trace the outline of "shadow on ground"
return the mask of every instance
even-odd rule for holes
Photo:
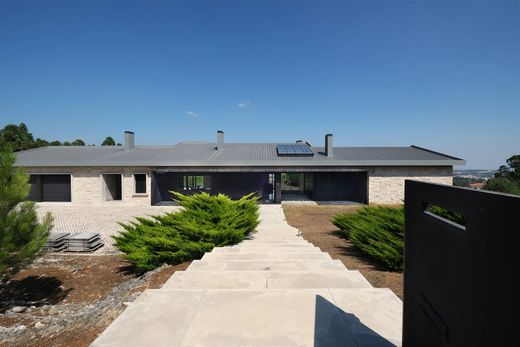
[[[315,321],[314,338],[314,346],[318,346],[322,347],[329,346],[356,346],[358,345],[380,347],[394,346],[396,345],[365,325],[353,314],[344,311],[318,294],[316,297]]]
[[[40,306],[57,304],[67,297],[72,290],[72,288],[64,290],[62,281],[54,277],[40,276],[28,276],[20,280],[12,280],[4,284],[0,288],[0,314],[13,306],[22,305]]]

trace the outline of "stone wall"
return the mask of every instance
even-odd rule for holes
[[[40,173],[47,174],[57,173],[62,174],[71,174],[72,204],[95,204],[95,205],[107,203],[112,204],[125,204],[136,205],[134,204],[149,206],[151,203],[151,182],[150,169],[137,167],[128,168],[114,167],[56,167],[36,168],[26,168],[26,173],[31,174],[36,174]],[[108,202],[104,201],[103,188],[103,174],[122,174],[122,201],[112,201]],[[143,173],[147,174],[147,194],[135,194],[133,173]]]
[[[441,167],[380,167],[369,169],[369,202],[372,204],[401,204],[404,200],[404,184],[406,179],[408,179],[441,184],[452,185],[453,179],[451,166],[445,166]]]

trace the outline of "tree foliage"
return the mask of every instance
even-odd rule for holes
[[[506,193],[520,195],[520,155],[514,155],[506,160],[506,165],[500,166],[494,178],[489,179],[484,187],[484,189],[493,191]]]
[[[14,151],[26,150],[30,149],[35,147],[35,141],[32,134],[28,130],[27,126],[23,123],[20,123],[18,126],[13,124],[6,125],[0,132],[0,148],[4,148],[9,144]]]
[[[62,146],[60,145],[68,146],[72,145],[79,146],[86,146],[85,142],[81,139],[77,139],[71,143],[69,141],[61,142],[56,140],[51,142],[40,138],[34,139],[33,135],[29,132],[27,126],[23,123],[18,124],[20,125],[10,124],[6,125],[3,129],[0,130],[0,148],[5,148],[6,146],[10,146],[14,152],[35,148],[47,146]]]
[[[116,247],[126,254],[126,258],[133,262],[138,269],[142,271],[150,270],[165,263],[174,264],[202,257],[205,252],[209,252],[216,246],[222,246],[234,244],[240,242],[250,233],[254,231],[259,222],[257,198],[250,194],[245,196],[238,200],[232,200],[224,195],[211,196],[205,193],[188,196],[172,192],[176,201],[183,207],[182,211],[161,216],[155,216],[150,219],[137,217],[138,223],[121,224],[125,230],[120,236],[115,237]]]
[[[30,189],[29,178],[20,167],[13,171],[13,165],[15,161],[15,157],[9,146],[5,146],[0,149],[0,279],[7,278],[32,261],[41,251],[48,237],[52,224],[52,217],[48,213],[40,224],[38,220],[34,202],[25,201]]]
[[[102,143],[101,145],[104,146],[112,146],[116,145],[116,143],[113,138],[109,136],[110,137],[106,137],[106,138]]]

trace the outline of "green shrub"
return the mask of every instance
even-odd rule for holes
[[[450,221],[451,221],[461,225],[465,225],[465,221],[464,216],[460,214],[449,210],[447,210],[441,207],[433,205],[431,205],[425,210]]]
[[[404,207],[394,207],[368,206],[360,209],[355,213],[338,214],[332,219],[332,223],[342,230],[347,238],[365,253],[381,262],[391,269],[396,270],[403,270],[404,232]]]
[[[253,194],[247,195],[238,200],[233,200],[222,194],[211,196],[205,193],[187,196],[173,191],[174,199],[184,208],[178,212],[150,218],[137,218],[138,222],[126,224],[121,224],[125,230],[121,235],[115,237],[116,247],[127,255],[124,256],[134,263],[137,268],[142,271],[151,270],[165,263],[176,264],[186,261],[199,258],[206,252],[212,251],[213,247],[235,244],[242,241],[246,236],[254,231],[259,222],[257,199]]]

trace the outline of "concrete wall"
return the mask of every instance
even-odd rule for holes
[[[404,200],[404,183],[406,179],[409,179],[440,184],[452,185],[453,180],[452,173],[452,167],[380,167],[369,169],[369,203],[374,204],[401,204]]]
[[[151,179],[150,174],[151,170],[148,168],[131,167],[133,168],[107,167],[95,167],[91,168],[83,167],[54,167],[50,168],[26,168],[26,173],[43,174],[49,174],[56,173],[72,175],[71,183],[72,197],[72,203],[80,205],[85,204],[117,204],[140,205],[149,206],[151,203]],[[104,199],[102,174],[122,174],[122,201],[112,201],[106,202]],[[133,173],[143,173],[147,174],[147,194],[135,194]]]

